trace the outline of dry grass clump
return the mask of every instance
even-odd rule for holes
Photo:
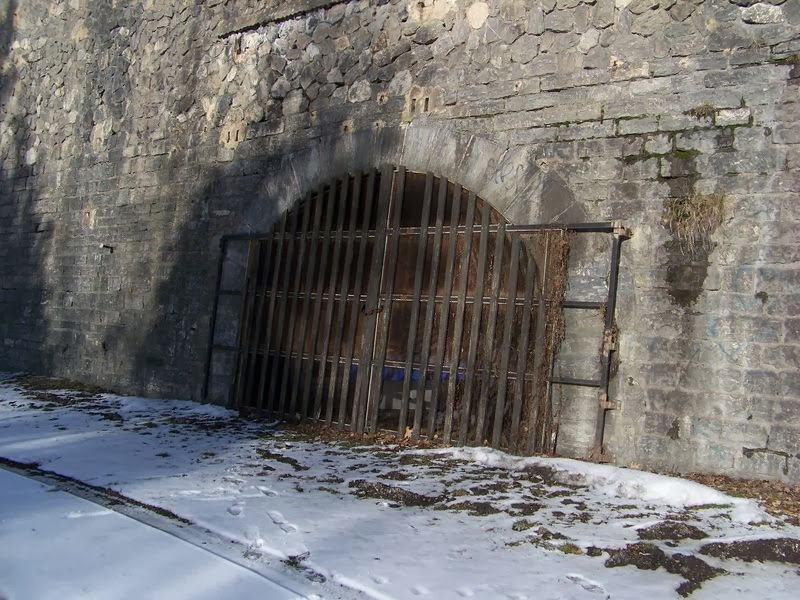
[[[688,110],[683,113],[698,119],[709,119],[713,118],[716,112],[716,107],[708,102],[702,104]]]
[[[666,204],[664,218],[667,225],[670,230],[689,252],[706,245],[711,235],[724,221],[726,197],[720,192],[711,194],[692,194],[682,197],[669,199]]]

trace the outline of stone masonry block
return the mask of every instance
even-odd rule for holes
[[[659,125],[657,118],[645,118],[635,119],[621,119],[617,121],[617,131],[618,135],[625,135],[646,133],[650,133],[658,131]]]

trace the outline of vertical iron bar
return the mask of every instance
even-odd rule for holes
[[[408,335],[406,358],[406,367],[404,375],[401,410],[398,422],[398,436],[404,436],[406,427],[410,396],[410,387],[413,371],[417,329],[421,296],[422,281],[427,249],[427,234],[432,197],[433,179],[433,173],[427,172],[421,218],[420,233],[417,255],[411,312]],[[421,409],[421,398],[417,397],[415,403],[415,413]]]
[[[251,240],[248,244],[248,256],[245,274],[245,280],[241,298],[241,316],[237,335],[236,370],[237,374],[235,382],[234,400],[237,407],[242,410],[244,399],[243,395],[247,374],[247,366],[249,362],[250,352],[249,344],[251,331],[251,323],[255,301],[257,282],[254,273],[257,275],[259,261],[258,242]]]
[[[512,421],[509,446],[513,453],[519,453],[524,450],[523,437],[520,433],[520,424],[525,384],[525,372],[527,364],[528,346],[535,281],[537,271],[537,267],[531,252],[526,262],[525,282],[523,296],[522,322],[520,328],[520,337],[518,349]]]
[[[621,245],[624,237],[615,232],[613,241],[609,277],[608,293],[604,321],[604,335],[603,352],[601,356],[600,391],[596,421],[593,453],[598,461],[603,458],[603,443],[606,415],[609,406],[608,399],[608,390],[611,366],[611,357],[616,300],[618,283]]]
[[[465,226],[465,234],[462,257],[457,306],[454,324],[454,332],[452,341],[445,418],[443,440],[445,444],[449,444],[451,440],[453,423],[456,388],[459,367],[468,285],[470,258],[474,225],[474,215],[476,208],[476,197],[474,193],[469,193]]]
[[[299,368],[300,359],[297,365],[293,365],[292,352],[296,338],[297,318],[298,308],[300,304],[302,278],[301,274],[305,267],[304,263],[308,242],[307,237],[311,211],[312,210],[309,193],[297,210],[302,213],[301,235],[295,240],[299,247],[299,252],[296,263],[291,263],[287,266],[291,271],[294,278],[294,288],[288,324],[286,347],[286,359],[283,366],[280,389],[280,410],[286,420],[290,420],[295,417],[290,411],[287,403],[289,391],[289,373],[292,368]],[[299,218],[300,214],[295,216]]]
[[[543,430],[540,434],[540,427],[544,428],[546,424],[543,418],[542,409],[547,408],[539,405],[543,396],[540,391],[542,386],[547,384],[548,372],[544,369],[543,362],[547,355],[546,341],[548,301],[547,297],[550,275],[550,257],[551,231],[545,232],[544,254],[541,272],[541,282],[537,308],[537,315],[535,325],[534,357],[532,392],[532,398],[537,401],[531,403],[528,419],[529,424],[527,449],[527,453],[535,453],[542,447],[541,440],[544,435]]]
[[[391,241],[384,266],[387,270],[383,279],[386,283],[383,308],[377,328],[377,338],[376,342],[377,354],[371,365],[371,370],[368,401],[368,409],[370,413],[370,431],[377,432],[378,408],[382,386],[383,369],[386,357],[393,302],[399,245],[401,236],[400,231],[401,216],[405,191],[405,178],[406,172],[404,167],[399,167],[392,190],[394,198],[389,208],[392,212]]]
[[[339,277],[340,261],[346,212],[346,206],[349,190],[350,177],[348,173],[341,181],[341,189],[339,193],[339,201],[335,202],[335,188],[331,193],[331,211],[338,210],[337,227],[334,242],[331,273],[328,288],[329,297],[326,309],[322,354],[320,359],[321,371],[316,386],[314,416],[315,420],[321,418],[323,391],[329,351],[330,339],[333,326],[334,309],[336,308],[336,289]],[[335,387],[335,379],[338,366],[338,345],[335,350],[335,359],[331,364],[330,387],[331,393],[329,393],[326,405],[326,425],[331,426],[333,406],[333,391]]]
[[[489,322],[485,328],[485,344],[482,369],[482,374],[478,409],[475,444],[481,445],[483,440],[483,433],[486,420],[486,415],[490,377],[493,365],[493,356],[495,345],[495,336],[501,280],[502,261],[505,237],[505,223],[501,222],[495,235],[495,249],[492,270],[492,283],[489,308],[487,317]],[[497,400],[495,396],[495,410],[497,407]]]
[[[276,256],[273,266],[269,305],[266,319],[261,370],[258,382],[258,389],[257,412],[260,414],[263,409],[264,403],[264,394],[267,382],[266,379],[270,356],[269,351],[271,343],[271,337],[273,326],[274,312],[277,301],[278,286],[281,263],[283,256],[283,246],[286,233],[286,228],[288,216],[285,212],[281,218],[278,232],[276,238]],[[273,403],[272,398],[269,398],[269,411],[271,415]]]
[[[458,236],[456,232],[460,217],[460,210],[462,190],[461,185],[455,184],[453,198],[451,205],[451,221],[448,242],[448,251],[445,270],[445,279],[442,291],[442,303],[434,364],[433,378],[428,427],[428,437],[433,439],[438,409],[438,400],[447,340],[447,334],[452,291],[453,278],[456,259],[455,254]]]
[[[508,379],[508,371],[511,349],[512,334],[515,318],[517,285],[520,255],[520,238],[518,234],[512,234],[512,241],[510,263],[511,270],[509,275],[508,292],[505,305],[506,309],[502,341],[502,355],[498,378],[497,402],[492,437],[492,448],[499,448],[504,418]],[[513,441],[509,440],[509,449]]]
[[[438,274],[442,242],[442,232],[444,224],[444,215],[447,196],[447,187],[448,183],[446,178],[440,178],[438,191],[436,220],[433,250],[431,256],[427,299],[420,362],[420,375],[417,385],[416,395],[417,399],[417,408],[414,415],[414,425],[411,438],[416,441],[419,437],[422,423],[426,378],[430,357],[433,322],[436,311],[436,298]],[[432,381],[432,388],[437,386],[438,382]],[[428,430],[428,436],[432,439],[432,432]]]
[[[205,403],[208,399],[208,395],[211,377],[213,353],[213,349],[215,337],[215,332],[221,285],[224,263],[227,251],[227,241],[224,237],[220,239],[220,252],[217,267],[217,273],[215,289],[212,310],[210,320],[210,326],[208,340],[208,345],[206,355],[205,373],[201,397]]]
[[[353,298],[350,307],[350,315],[348,332],[345,340],[344,359],[344,369],[340,394],[339,417],[338,426],[340,430],[344,428],[347,415],[347,407],[349,399],[351,373],[353,365],[355,337],[358,325],[358,315],[360,307],[363,272],[367,247],[369,242],[368,236],[375,183],[375,171],[371,170],[368,175],[367,184],[367,190],[364,203],[364,214],[361,227],[358,233],[360,237],[358,255],[356,263],[356,271],[352,291]],[[354,204],[354,212],[362,204],[359,197],[359,201]]]
[[[484,200],[481,221],[481,232],[475,286],[473,311],[465,379],[464,397],[462,407],[462,417],[460,425],[459,444],[462,445],[466,444],[471,406],[477,349],[480,336],[480,329],[483,305],[485,272],[486,268],[488,249],[489,223],[491,206]]]
[[[270,414],[274,412],[278,414],[278,418],[282,417],[282,407],[276,396],[277,385],[279,377],[279,369],[281,364],[281,356],[283,349],[283,336],[287,305],[289,298],[289,286],[293,272],[292,268],[296,241],[299,217],[298,210],[294,210],[291,216],[291,229],[288,238],[287,258],[285,264],[281,289],[281,294],[275,342],[275,360],[277,364],[271,369],[271,375],[269,385]],[[287,352],[287,361],[290,359]]]
[[[297,401],[299,393],[301,373],[305,372],[306,379],[311,377],[312,356],[306,362],[303,355],[306,344],[306,339],[313,286],[318,250],[321,217],[323,206],[324,186],[320,185],[316,196],[316,200],[313,204],[314,212],[314,219],[310,236],[304,235],[303,245],[307,247],[308,260],[306,265],[301,257],[298,266],[298,281],[302,272],[306,269],[306,279],[304,287],[304,298],[300,318],[300,324],[297,359],[294,365],[293,381],[289,391],[290,395],[289,413],[293,419],[297,414]],[[299,415],[299,420],[305,419],[305,412]],[[311,211],[313,205],[309,205],[306,210]],[[300,297],[296,297],[295,302],[299,304]]]
[[[256,367],[258,364],[259,347],[260,335],[264,324],[263,324],[266,300],[268,286],[267,281],[272,254],[273,238],[276,236],[272,233],[264,240],[260,240],[257,242],[259,254],[265,246],[265,256],[263,262],[263,266],[258,269],[261,274],[256,282],[261,292],[258,298],[258,303],[256,311],[256,319],[253,331],[253,336],[255,340],[255,346],[250,357],[248,368],[249,375],[245,392],[246,397],[252,398],[255,392],[254,386],[258,378],[256,374]]]
[[[307,418],[309,414],[310,395],[317,350],[322,303],[330,249],[331,228],[333,223],[335,200],[336,182],[332,182],[329,191],[326,216],[321,247],[318,251],[321,255],[321,262],[315,289],[317,295],[314,302],[310,339],[309,356],[305,370],[306,375],[303,381],[302,400],[302,417]],[[318,371],[319,380],[323,380],[326,369],[325,361],[321,361]],[[325,205],[323,188],[321,186],[318,200],[321,210]],[[329,302],[333,302],[332,296]]]
[[[372,368],[376,334],[377,313],[381,310],[379,296],[382,285],[383,268],[385,263],[387,222],[389,215],[393,174],[393,167],[384,167],[381,172],[373,250],[368,275],[369,280],[362,329],[362,343],[355,389],[353,426],[357,433],[363,433],[366,422],[367,398]]]

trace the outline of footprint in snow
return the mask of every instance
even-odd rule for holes
[[[268,514],[272,521],[282,529],[286,533],[294,533],[299,529],[293,524],[289,523],[281,513],[277,511],[268,511]]]
[[[389,583],[389,579],[383,576],[377,575],[373,575],[372,578],[375,583],[383,585]]]
[[[428,595],[431,593],[429,589],[423,586],[416,586],[411,589],[411,590],[414,595],[420,596],[424,595]]]
[[[572,574],[567,574],[566,578],[570,581],[578,585],[586,591],[597,594],[602,595],[605,600],[610,599],[610,595],[604,587],[599,583],[589,579],[579,574],[574,573]]]
[[[234,504],[227,509],[230,514],[234,516],[239,516],[243,511],[243,506],[239,504]]]
[[[277,492],[268,487],[264,486],[256,486],[257,489],[262,493],[267,496],[277,496],[278,494]]]
[[[472,597],[476,594],[475,593],[474,591],[468,588],[461,588],[457,590],[457,592],[461,597]]]

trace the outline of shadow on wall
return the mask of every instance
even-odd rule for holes
[[[221,235],[235,233],[266,233],[285,210],[317,185],[349,171],[394,164],[422,172],[430,170],[498,203],[493,207],[516,222],[585,220],[585,212],[555,173],[541,174],[526,152],[497,147],[490,142],[439,127],[391,127],[380,131],[360,130],[343,135],[337,126],[319,126],[310,142],[287,141],[284,145],[270,145],[262,152],[254,148],[260,141],[250,139],[233,154],[231,161],[204,171],[200,183],[175,200],[182,208],[171,243],[162,253],[165,272],[154,290],[153,312],[150,324],[131,348],[136,352],[134,360],[135,387],[147,395],[161,396],[170,395],[199,399],[201,394]],[[518,197],[536,197],[540,202],[511,205],[503,203]],[[518,176],[514,182],[499,176],[506,170]],[[198,151],[214,155],[213,148]],[[539,203],[546,207],[540,215]],[[192,164],[192,150],[187,159]]]
[[[10,59],[11,48],[16,32],[18,0],[0,1],[0,112],[3,116],[2,170],[0,176],[0,247],[3,260],[0,264],[0,360],[7,367],[25,370],[48,370],[50,360],[41,353],[46,344],[49,327],[43,308],[48,301],[45,283],[45,257],[53,236],[53,223],[36,210],[38,196],[35,187],[29,184],[30,179],[41,174],[36,164],[31,130],[27,119],[28,101],[24,80],[25,76]]]

